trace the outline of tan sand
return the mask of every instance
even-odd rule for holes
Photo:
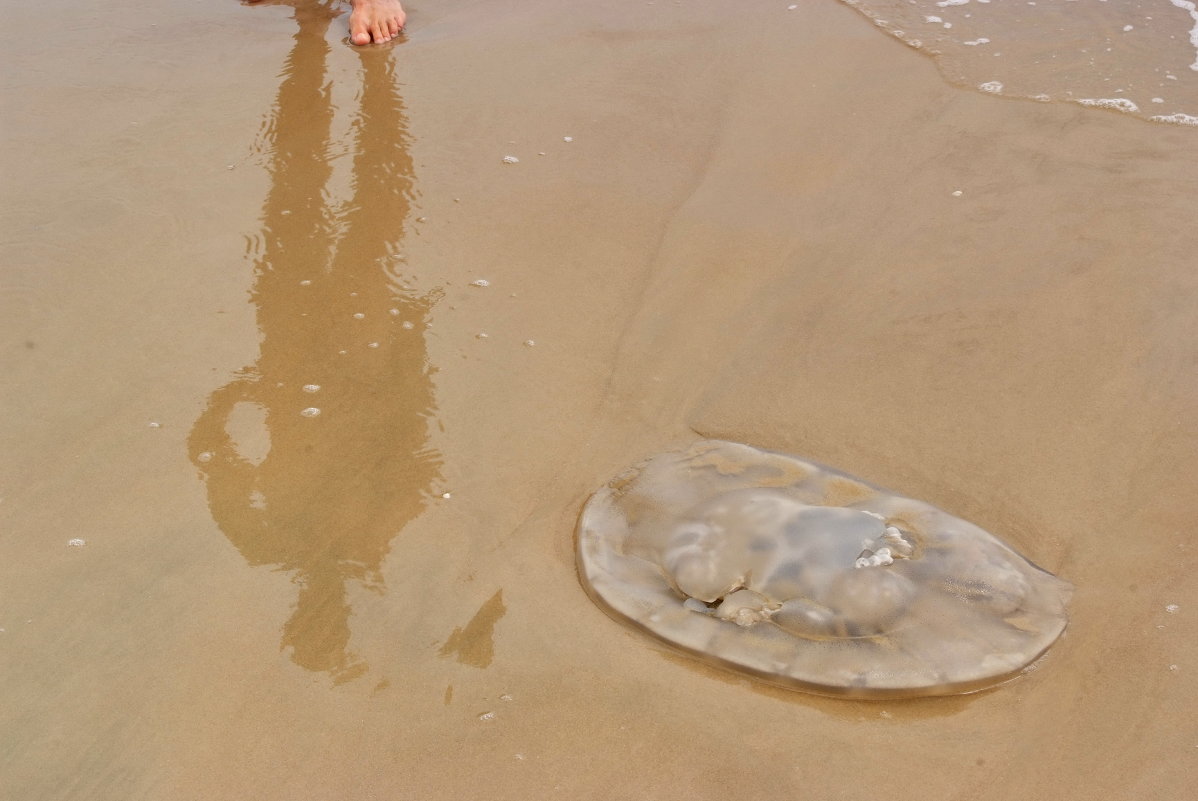
[[[931,62],[832,1],[561,4],[542,0],[412,4],[408,41],[359,53],[342,44],[345,22],[308,9],[129,0],[87,9],[55,0],[6,11],[2,86],[5,206],[0,263],[0,796],[17,799],[1029,799],[1182,798],[1198,776],[1198,596],[1192,526],[1198,514],[1197,132],[1082,107],[1008,100],[948,86]],[[1035,673],[978,696],[896,702],[846,702],[773,689],[675,655],[605,616],[582,592],[573,567],[572,526],[587,494],[626,465],[703,434],[797,453],[973,520],[1076,587],[1070,629]]]

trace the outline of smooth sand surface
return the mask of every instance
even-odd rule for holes
[[[413,2],[406,41],[358,52],[344,44],[345,22],[311,7],[49,0],[5,11],[2,76],[4,204],[0,259],[0,797],[42,799],[1074,799],[1182,799],[1198,777],[1198,593],[1193,526],[1198,516],[1198,132],[1071,105],[1008,100],[949,86],[929,59],[886,36],[851,9],[826,0],[573,3],[539,0]],[[613,621],[589,601],[575,576],[572,530],[586,496],[629,463],[701,436],[733,439],[817,460],[976,522],[1076,587],[1069,630],[1034,673],[977,696],[876,703],[826,699],[768,687],[688,660]]]

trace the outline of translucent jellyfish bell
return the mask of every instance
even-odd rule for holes
[[[794,688],[824,694],[876,698],[967,693],[1005,681],[1039,658],[1064,630],[1071,586],[1037,567],[980,528],[922,502],[886,493],[857,480],[794,458],[730,442],[704,440],[684,452],[662,453],[611,481],[587,502],[578,526],[577,555],[581,580],[594,600],[612,614],[703,660]]]

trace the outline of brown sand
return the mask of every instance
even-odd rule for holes
[[[1198,514],[1197,133],[1100,111],[988,97],[946,85],[932,63],[834,2],[553,3],[545,0],[413,4],[408,42],[355,53],[318,10],[130,0],[88,9],[55,0],[6,11],[0,344],[0,796],[16,799],[889,799],[1182,798],[1198,777],[1198,585],[1191,527]],[[676,656],[604,616],[578,587],[571,528],[587,494],[626,464],[701,435],[735,439],[816,459],[979,523],[1076,586],[1071,627],[1036,673],[971,697],[879,703],[839,701],[772,689]]]

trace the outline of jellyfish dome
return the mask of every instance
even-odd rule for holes
[[[1064,631],[1071,585],[1042,570],[983,529],[920,501],[890,494],[844,474],[788,456],[730,442],[703,439],[685,451],[662,453],[616,477],[592,496],[582,512],[577,532],[577,560],[581,580],[592,599],[612,615],[703,661],[792,688],[828,695],[881,698],[968,693],[1011,679],[1038,659]]]

